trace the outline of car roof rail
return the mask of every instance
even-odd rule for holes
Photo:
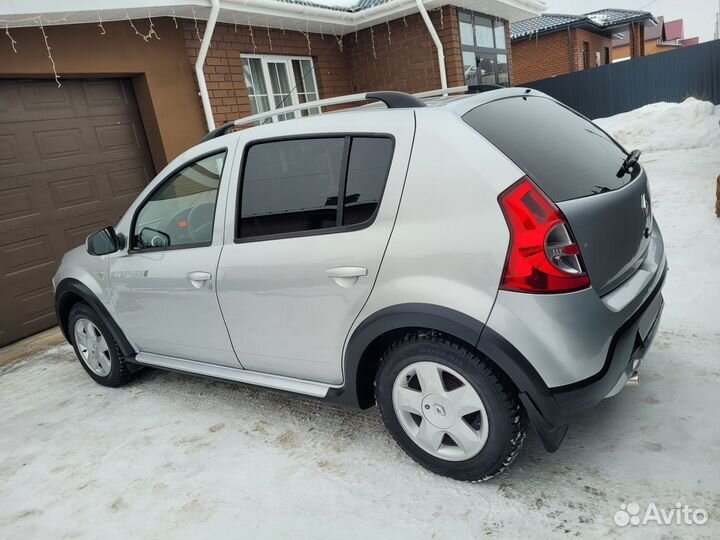
[[[212,130],[203,137],[200,142],[205,142],[226,134],[232,128],[254,123],[271,117],[299,111],[327,106],[355,103],[365,101],[382,101],[389,109],[398,108],[409,108],[426,107],[425,103],[416,96],[402,92],[394,91],[377,91],[375,92],[360,93],[328,98],[275,109],[241,118],[224,124]]]

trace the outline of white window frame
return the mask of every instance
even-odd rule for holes
[[[319,87],[315,75],[315,69],[313,58],[308,56],[295,56],[264,54],[241,54],[241,59],[260,59],[265,84],[268,94],[268,103],[273,111],[275,106],[272,92],[272,88],[268,62],[279,63],[284,63],[289,77],[291,77],[288,82],[291,89],[290,97],[282,106],[300,105],[300,101],[295,82],[292,64],[292,60],[303,61],[309,61],[312,68],[310,72],[316,91],[317,99],[320,99]],[[287,113],[285,116],[293,115],[296,119],[302,116],[302,111],[296,111],[291,113]],[[309,109],[306,110],[307,115],[322,114],[322,110],[319,106],[316,113]],[[273,116],[271,121],[275,122],[280,121],[278,116]]]

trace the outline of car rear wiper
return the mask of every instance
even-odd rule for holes
[[[630,171],[637,163],[642,152],[638,149],[635,149],[628,154],[617,173],[617,177],[620,178]]]

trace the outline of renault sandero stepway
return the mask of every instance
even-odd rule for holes
[[[666,265],[662,236],[653,216],[648,178],[636,151],[628,152],[595,124],[548,96],[534,90],[517,88],[425,99],[396,92],[376,92],[360,97],[385,103],[302,117],[297,106],[258,116],[255,127],[229,132],[239,121],[214,130],[203,141],[172,161],[144,190],[117,225],[90,234],[85,245],[67,253],[54,278],[58,321],[87,373],[102,386],[125,385],[143,365],[267,387],[361,408],[376,406],[393,438],[415,461],[434,472],[461,480],[482,481],[502,472],[516,457],[531,425],[549,451],[559,448],[573,415],[620,391],[636,374],[659,326]]]

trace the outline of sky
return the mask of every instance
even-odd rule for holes
[[[680,18],[684,19],[684,32],[686,38],[699,36],[702,42],[713,40],[716,17],[715,13],[719,10],[718,0],[562,0],[543,0],[548,8],[546,13],[558,13],[579,14],[605,8],[616,8],[649,11],[656,16],[664,16],[666,21]]]

